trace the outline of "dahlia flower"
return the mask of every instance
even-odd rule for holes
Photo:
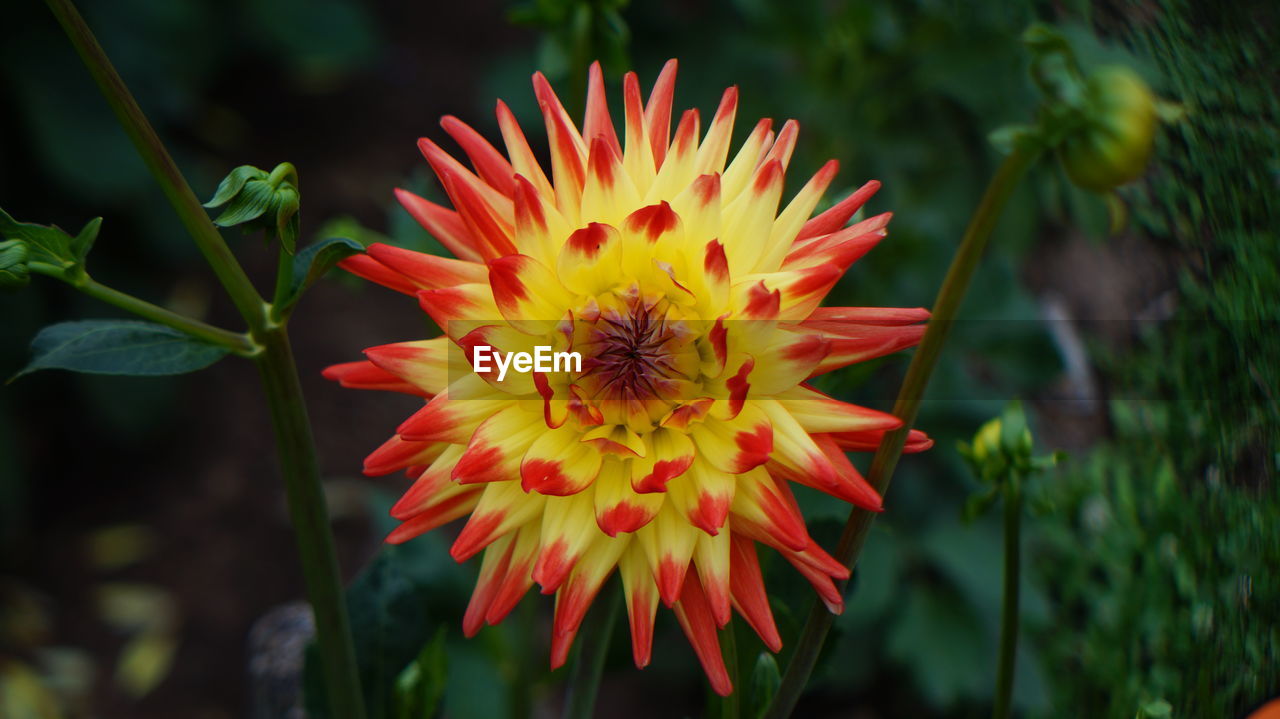
[[[579,131],[541,73],[532,77],[551,149],[549,177],[506,104],[496,103],[505,155],[456,117],[441,122],[471,163],[467,167],[427,138],[418,142],[454,209],[398,189],[400,204],[455,256],[446,258],[378,244],[344,262],[345,270],[411,296],[446,334],[366,349],[366,360],[329,367],[325,375],[349,387],[411,393],[426,403],[363,463],[368,476],[405,470],[416,481],[391,511],[402,523],[386,540],[401,543],[458,518],[468,517],[450,551],[459,562],[483,553],[478,581],[462,623],[467,636],[503,619],[535,583],[555,600],[551,665],[562,665],[590,603],[616,568],[622,579],[636,666],[648,665],[658,603],[672,608],[717,693],[732,691],[716,638],[735,610],[774,652],[781,646],[757,556],[757,544],[767,545],[793,565],[834,613],[844,604],[836,583],[850,572],[811,539],[791,489],[794,482],[878,512],[882,500],[848,460],[846,450],[872,450],[899,419],[828,397],[804,383],[816,375],[912,346],[922,335],[926,310],[818,306],[846,269],[884,237],[889,212],[845,226],[880,184],[871,181],[821,214],[810,217],[838,168],[829,161],[778,211],[799,126],[761,120],[729,161],[738,90],[727,89],[704,137],[697,109],[685,111],[670,136],[675,60],[665,65],[646,102],[634,73],[624,77],[622,137],[612,121],[598,64],[591,67],[584,123]],[[472,364],[481,345],[500,353],[531,352],[538,347],[579,353],[582,365],[504,374]],[[907,451],[925,450],[931,441],[912,431]]]

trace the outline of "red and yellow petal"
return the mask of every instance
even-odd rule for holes
[[[603,455],[592,446],[582,442],[580,433],[572,427],[562,426],[555,429],[537,428],[538,436],[525,452],[520,465],[520,474],[523,488],[527,491],[535,491],[543,494],[561,496],[577,493],[591,485],[600,473]]]
[[[883,503],[844,452],[872,450],[901,423],[893,416],[848,404],[802,385],[807,378],[919,342],[927,310],[818,307],[847,268],[885,238],[889,212],[848,224],[880,184],[869,183],[822,214],[809,218],[838,170],[834,160],[823,166],[780,211],[785,172],[797,147],[798,123],[760,121],[730,160],[738,90],[728,89],[702,138],[698,111],[686,111],[671,134],[675,61],[670,61],[644,102],[636,75],[623,77],[623,136],[610,117],[601,67],[591,65],[581,133],[541,73],[532,80],[549,140],[550,172],[544,170],[507,105],[496,105],[505,153],[453,116],[440,123],[465,154],[466,165],[426,138],[418,144],[449,196],[451,208],[399,190],[403,206],[457,258],[447,259],[380,244],[342,263],[350,272],[415,297],[446,336],[369,348],[366,361],[330,366],[324,375],[350,387],[407,392],[428,400],[364,461],[370,476],[403,470],[415,482],[391,510],[401,524],[387,539],[399,543],[469,514],[450,551],[459,562],[483,553],[478,581],[462,622],[465,635],[502,620],[535,583],[556,596],[551,665],[564,663],[587,609],[616,567],[623,582],[636,666],[650,663],[657,603],[671,606],[717,693],[733,690],[716,639],[735,609],[773,652],[782,647],[756,553],[756,542],[772,547],[800,572],[832,611],[841,611],[848,570],[813,542],[790,486],[795,481],[876,512]],[[476,350],[533,355],[541,348],[584,353],[582,371],[497,370],[474,372]],[[925,450],[932,441],[912,430],[904,451]]]

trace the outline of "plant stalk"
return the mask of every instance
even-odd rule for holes
[[[240,313],[252,329],[259,330],[264,323],[265,315],[261,299],[147,119],[71,0],[45,0],[92,76],[123,128]]]
[[[279,323],[284,321],[285,312],[281,309],[288,298],[293,279],[293,257],[285,248],[283,242],[279,242],[277,273],[269,319],[273,323]]]
[[[740,696],[745,687],[741,686],[735,629],[732,621],[719,631],[719,637],[722,648],[722,657],[725,664],[730,681],[734,689],[728,696],[721,698],[721,719],[740,719]]]
[[[1001,629],[996,694],[992,719],[1006,719],[1010,716],[1019,622],[1020,560],[1020,521],[1022,510],[1022,498],[1018,474],[1014,472],[1008,477],[1004,487],[1004,581],[1001,614]]]
[[[606,658],[622,603],[620,586],[614,586],[609,590],[604,602],[589,618],[579,635],[583,637],[583,643],[573,661],[565,707],[562,715],[563,719],[591,719],[594,715],[595,704]]]
[[[917,417],[927,384],[991,234],[1009,197],[1040,151],[1020,146],[1006,157],[989,183],[970,221],[937,295],[929,324],[909,366],[892,413],[903,421],[902,428],[885,434],[874,456],[867,480],[884,497],[912,425]],[[834,617],[822,604],[815,600],[773,701],[765,715],[769,719],[783,719],[791,715],[815,667]],[[851,569],[855,565],[875,515],[869,511],[854,507],[845,525],[833,557]],[[838,585],[843,592],[847,581]]]
[[[46,0],[130,139],[250,329],[251,338],[261,349],[253,358],[260,371],[274,429],[279,459],[308,595],[313,608],[319,647],[332,714],[343,719],[363,719],[365,713],[343,589],[321,483],[313,436],[285,324],[272,320],[273,307],[264,303],[155,132],[71,0]],[[122,299],[102,290],[94,289],[116,301]]]
[[[210,343],[228,347],[233,353],[250,358],[260,350],[247,335],[235,333],[180,314],[101,284],[91,279],[86,278],[85,282],[74,285],[83,293],[147,319],[173,328]]]
[[[365,714],[345,598],[319,470],[311,427],[286,328],[282,326],[263,334],[264,352],[256,358],[272,418],[281,472],[285,481],[287,501],[301,562],[308,598],[313,610],[319,650],[329,695],[331,716],[343,719],[361,719]]]
[[[176,329],[208,343],[225,347],[239,356],[252,357],[260,350],[247,334],[240,334],[185,316],[97,282],[81,271],[76,278],[68,277],[63,268],[40,262],[34,262],[29,265],[31,271],[61,280],[89,296],[154,322]]]

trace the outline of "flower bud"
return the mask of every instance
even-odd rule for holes
[[[298,231],[298,212],[300,204],[300,196],[297,186],[298,179],[296,171],[290,163],[281,163],[270,173],[249,165],[235,168],[220,184],[211,200],[203,205],[208,208],[224,207],[214,222],[221,227],[240,225],[265,231],[268,239],[278,236],[287,252],[294,253]]]
[[[1066,137],[1060,150],[1062,162],[1071,181],[1082,188],[1103,193],[1137,178],[1143,173],[1152,153],[1158,117],[1156,98],[1143,80],[1131,69],[1121,66],[1105,66],[1097,69],[1086,80],[1083,99],[1084,123],[1079,130]]]
[[[1038,467],[1032,454],[1034,441],[1020,403],[1015,401],[1009,404],[1000,415],[984,423],[978,430],[970,444],[961,446],[961,451],[976,475],[985,483],[999,484],[1012,472],[1025,474]]]
[[[29,256],[29,249],[26,242],[15,240],[0,241],[0,288],[13,289],[24,287],[29,283],[30,275],[28,264]]]
[[[983,424],[975,435],[972,445],[972,454],[975,461],[980,464],[984,464],[994,457],[1001,456],[1001,443],[1002,427],[1000,418],[996,417]]]

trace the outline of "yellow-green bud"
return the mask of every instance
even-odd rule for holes
[[[1000,456],[1002,449],[1001,444],[1002,424],[1000,418],[996,417],[983,424],[975,435],[972,446],[972,456],[980,464],[985,464],[990,457]]]
[[[1080,187],[1100,193],[1105,193],[1142,175],[1151,156],[1158,119],[1157,102],[1149,87],[1133,70],[1123,66],[1106,66],[1096,69],[1086,80],[1084,101],[1085,126],[1065,139],[1061,148],[1061,158],[1069,178]]]

